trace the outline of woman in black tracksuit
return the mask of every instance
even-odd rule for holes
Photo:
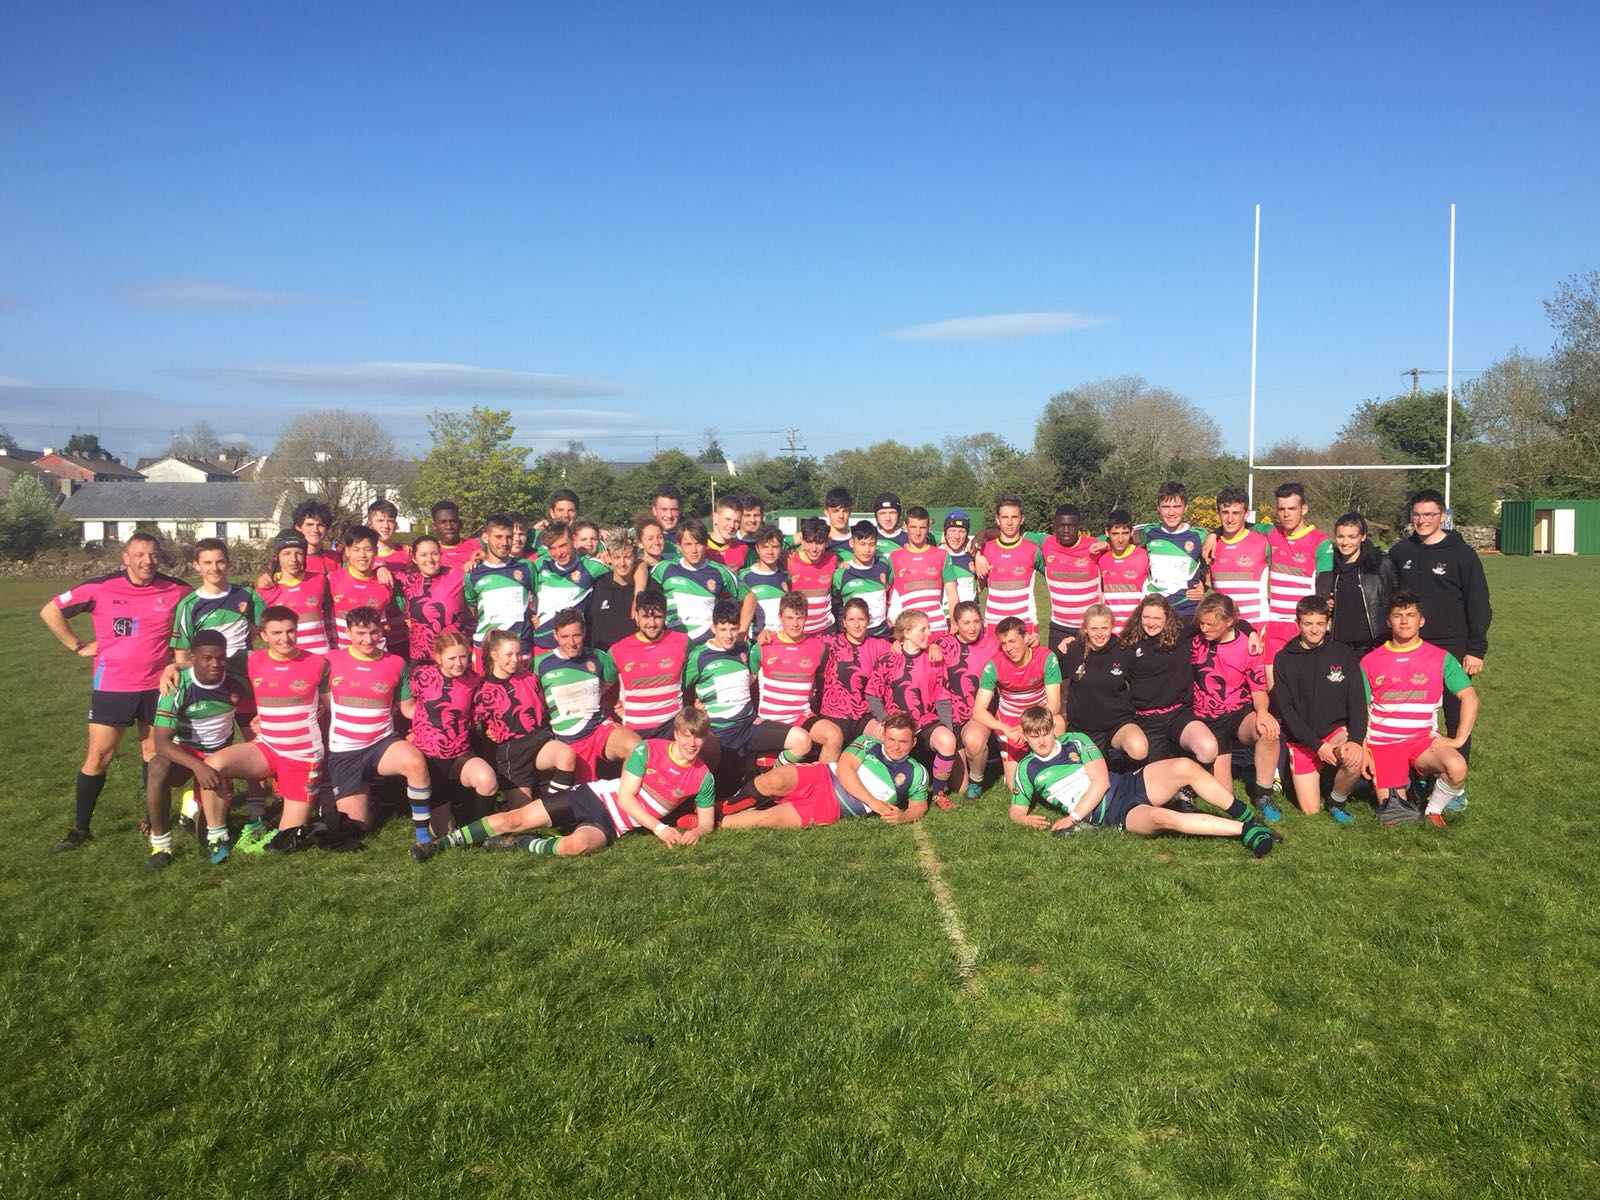
[[[1319,572],[1315,582],[1316,594],[1326,600],[1331,619],[1330,637],[1364,654],[1388,637],[1387,606],[1389,597],[1399,586],[1397,570],[1390,556],[1378,550],[1368,539],[1368,524],[1361,514],[1352,511],[1339,518],[1334,527],[1333,570]]]

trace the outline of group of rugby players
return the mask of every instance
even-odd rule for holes
[[[432,507],[432,531],[398,543],[396,506],[381,499],[333,546],[327,506],[302,503],[252,587],[234,581],[227,543],[205,538],[192,547],[197,587],[160,572],[158,539],[142,532],[126,540],[122,571],[84,582],[47,602],[40,615],[61,644],[94,661],[87,752],[77,783],[73,824],[57,850],[81,847],[124,729],[140,727],[150,867],[173,861],[173,787],[192,785],[185,816],[214,864],[229,858],[234,781],[247,787],[240,850],[353,849],[403,787],[417,861],[464,845],[583,855],[641,828],[670,845],[693,843],[715,828],[801,828],[864,815],[899,824],[983,795],[991,758],[998,752],[1015,824],[1065,835],[1103,826],[1237,838],[1259,858],[1278,840],[1274,781],[1287,777],[1300,810],[1353,822],[1347,802],[1365,776],[1385,826],[1460,809],[1490,613],[1481,563],[1443,523],[1442,497],[1425,491],[1412,498],[1413,533],[1382,555],[1358,513],[1339,518],[1330,537],[1309,524],[1301,485],[1277,488],[1272,523],[1252,529],[1242,489],[1221,493],[1215,533],[1190,527],[1184,487],[1169,483],[1158,497],[1159,522],[1140,527],[1118,509],[1095,537],[1072,505],[1058,507],[1048,533],[1024,532],[1021,501],[1002,496],[992,525],[974,534],[965,511],[950,509],[935,543],[929,511],[881,494],[871,520],[852,520],[852,496],[839,488],[787,538],[752,494],[721,495],[706,527],[665,484],[631,529],[602,536],[570,491],[555,492],[543,519],[494,513],[468,538],[454,502]],[[90,613],[94,640],[80,640],[68,621]],[[1049,620],[1038,621],[1034,587],[1044,580]],[[1233,791],[1238,757],[1248,801]]]

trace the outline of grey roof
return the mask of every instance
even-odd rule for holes
[[[282,492],[239,482],[215,483],[120,483],[98,482],[84,484],[65,501],[61,511],[76,520],[159,520],[194,521],[227,519],[263,521],[272,520]]]
[[[39,468],[34,466],[32,462],[0,454],[0,469],[20,474],[30,474],[36,476],[46,474]]]

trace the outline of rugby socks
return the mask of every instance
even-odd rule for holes
[[[549,772],[546,787],[546,794],[551,795],[571,789],[574,784],[574,770],[568,769],[566,770],[553,770]]]
[[[206,846],[213,848],[218,845],[229,841],[229,832],[226,825],[215,827],[206,827]]]
[[[1248,822],[1254,820],[1252,810],[1242,801],[1233,796],[1231,805],[1224,811],[1224,815],[1230,819]]]
[[[969,785],[982,789],[985,783],[985,771],[981,771],[969,773]]]
[[[1452,799],[1460,796],[1464,789],[1454,788],[1447,784],[1442,776],[1436,780],[1426,807],[1426,813],[1430,815],[1443,814],[1446,810],[1447,803]]]
[[[414,827],[415,841],[419,844],[426,844],[432,840],[429,825],[431,809],[431,786],[415,787],[407,784],[407,796]]]
[[[152,854],[164,852],[170,854],[172,850],[173,840],[171,832],[164,834],[150,834],[149,841]]]
[[[553,855],[557,854],[559,844],[563,839],[559,836],[521,836],[516,839],[517,846],[534,854]]]
[[[480,820],[461,827],[447,834],[441,839],[446,845],[459,848],[469,846],[479,845],[497,835],[488,826],[486,820]]]
[[[1346,794],[1341,794],[1336,791],[1330,792],[1330,803],[1335,806],[1342,807],[1348,802],[1349,796]]]
[[[793,765],[799,763],[801,759],[785,749],[777,756],[776,763]]]
[[[87,832],[100,795],[105,783],[105,774],[89,775],[79,772],[76,782],[74,824],[76,828]]]
[[[1265,825],[1251,818],[1243,820],[1240,836],[1241,843],[1258,859],[1264,857],[1271,851],[1273,840],[1271,830]]]
[[[948,791],[950,777],[953,771],[954,757],[935,754],[933,758],[933,769],[934,789],[936,793],[942,793]]]

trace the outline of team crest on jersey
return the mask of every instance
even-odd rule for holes
[[[674,659],[670,656],[663,656],[658,662],[658,666],[664,669],[669,668],[674,665]]]
[[[1082,760],[1080,752],[1075,748],[1067,750],[1066,758],[1069,763],[1081,763]]]
[[[1143,651],[1143,647],[1136,647],[1135,653],[1135,657],[1142,657]]]
[[[900,787],[905,785],[907,778],[906,774],[902,771],[895,774],[893,780],[897,787]]]
[[[1407,558],[1403,564],[1401,570],[1410,570],[1413,565],[1413,561],[1411,558]]]
[[[1447,572],[1447,567],[1445,563],[1441,561],[1435,563],[1431,569],[1434,574],[1438,576],[1444,576]]]
[[[335,676],[331,677],[330,686],[339,686],[343,680],[343,676]]]
[[[262,686],[265,681],[264,677],[252,677],[252,682],[253,686],[258,688]]]
[[[1251,555],[1240,555],[1237,561],[1239,565],[1246,568],[1254,566],[1254,557]]]
[[[799,659],[799,666],[802,668],[809,668],[813,666],[813,660],[808,656],[804,656]]]
[[[246,612],[248,608],[248,601],[241,601],[237,606],[237,611],[242,614]]]
[[[1120,663],[1114,663],[1110,669],[1110,674],[1115,677],[1121,677],[1124,673],[1124,669]]]
[[[1328,672],[1326,677],[1330,682],[1337,683],[1342,683],[1345,679],[1345,674],[1342,666],[1338,665],[1334,665]]]
[[[1428,681],[1428,676],[1423,672],[1416,672],[1411,675],[1410,682],[1415,685],[1425,685]]]
[[[1298,564],[1303,564],[1306,560],[1306,556],[1303,552],[1296,550],[1293,554],[1294,561]]]
[[[585,664],[587,670],[592,674],[596,674],[598,670],[596,662],[590,661]]]

